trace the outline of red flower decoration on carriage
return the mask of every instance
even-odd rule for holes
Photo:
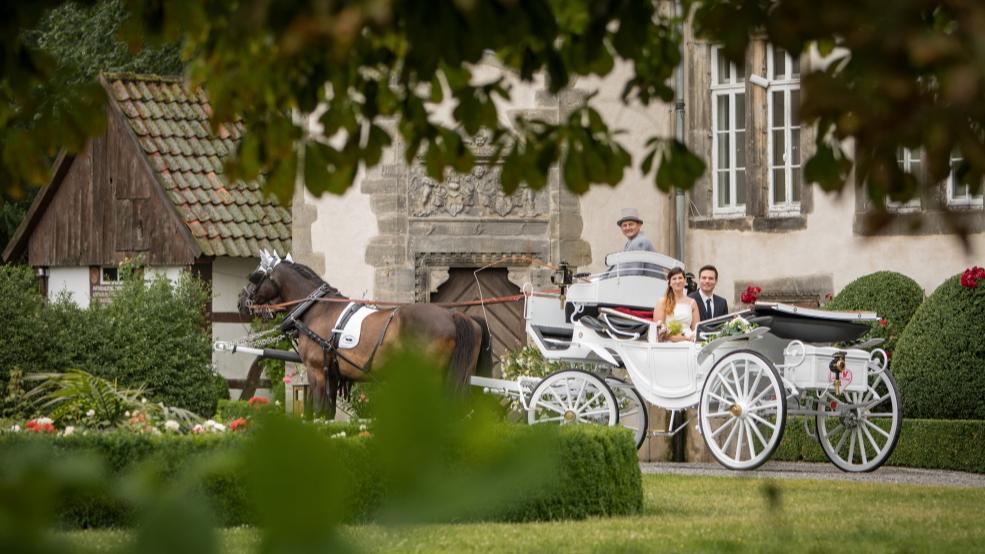
[[[760,287],[750,286],[740,295],[741,302],[748,304],[753,304],[757,301],[760,294],[762,290]]]
[[[960,283],[963,287],[971,289],[977,289],[980,280],[985,280],[985,268],[974,266],[973,267],[966,269],[961,276]]]

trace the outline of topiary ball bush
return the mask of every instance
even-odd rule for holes
[[[892,361],[892,370],[901,389],[906,417],[942,419],[985,419],[985,344],[985,281],[980,281],[975,289],[962,287],[958,275],[948,279],[933,292],[917,311],[900,337]]]
[[[872,330],[863,338],[882,338],[887,339],[880,347],[890,352],[895,350],[898,338],[924,299],[924,291],[914,280],[900,273],[889,271],[880,271],[860,277],[847,285],[824,307],[831,310],[858,311],[875,311],[883,320],[873,324]]]

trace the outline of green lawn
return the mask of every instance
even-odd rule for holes
[[[649,475],[644,476],[645,500],[644,513],[639,516],[550,523],[427,525],[397,530],[374,525],[348,526],[343,534],[365,552],[479,552],[483,554],[522,552],[839,552],[976,552],[985,540],[985,490],[819,481],[771,481],[762,479]],[[81,547],[99,551],[124,544],[129,534],[124,531],[89,531],[69,534]],[[260,536],[255,529],[241,528],[222,530],[226,552],[254,552]]]

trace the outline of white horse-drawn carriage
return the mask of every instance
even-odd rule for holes
[[[752,469],[766,462],[780,443],[789,416],[802,416],[808,433],[818,440],[827,457],[841,470],[857,472],[876,470],[894,450],[901,428],[901,398],[884,351],[877,348],[878,340],[854,344],[879,317],[874,313],[834,312],[766,302],[699,324],[696,342],[660,342],[655,322],[619,311],[629,309],[651,310],[666,288],[666,272],[682,263],[666,256],[648,252],[621,252],[607,256],[607,271],[570,284],[566,278],[559,292],[527,292],[525,308],[526,330],[532,344],[547,358],[580,367],[590,364],[601,371],[567,368],[543,378],[521,378],[516,381],[473,377],[472,384],[491,392],[517,397],[531,423],[623,425],[633,430],[638,448],[649,435],[646,402],[671,411],[697,407],[697,427],[714,459],[730,469]],[[687,425],[671,419],[667,429],[654,434],[675,434]],[[624,371],[628,382],[614,377]]]

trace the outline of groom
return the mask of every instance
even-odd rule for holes
[[[717,284],[718,276],[718,270],[712,265],[704,265],[699,272],[699,290],[688,295],[698,303],[700,319],[702,321],[728,314],[728,308],[727,301],[722,297],[714,294],[714,290]]]

